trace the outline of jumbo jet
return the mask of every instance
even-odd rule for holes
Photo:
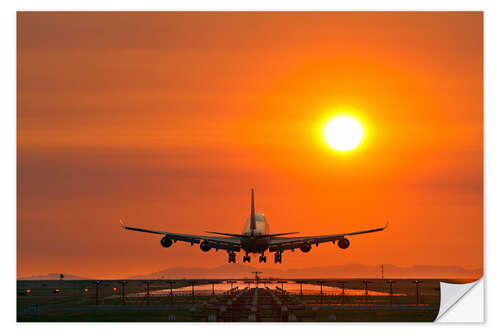
[[[263,214],[255,211],[254,202],[254,191],[252,188],[251,193],[251,211],[241,234],[236,234],[206,231],[206,233],[214,234],[220,236],[190,235],[144,229],[135,227],[127,226],[120,220],[122,227],[127,230],[143,232],[164,235],[160,242],[163,247],[168,248],[178,241],[188,242],[192,245],[195,243],[200,245],[202,251],[207,252],[212,249],[219,250],[224,250],[228,252],[228,263],[236,263],[236,252],[244,251],[243,262],[250,262],[250,257],[249,253],[260,254],[259,258],[259,262],[266,262],[265,251],[274,252],[274,262],[282,264],[282,253],[287,250],[293,251],[298,248],[305,253],[310,251],[313,244],[317,246],[321,243],[330,242],[334,244],[337,242],[338,247],[345,250],[349,247],[350,243],[346,236],[350,236],[381,231],[387,228],[388,223],[383,227],[347,233],[314,236],[298,237],[281,237],[287,235],[299,233],[294,232],[270,234],[268,222]]]

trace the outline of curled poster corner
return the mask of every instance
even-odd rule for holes
[[[483,277],[480,280],[464,284],[455,284],[440,282],[441,295],[439,312],[436,318],[435,322],[471,322],[480,323],[484,321],[484,286]]]

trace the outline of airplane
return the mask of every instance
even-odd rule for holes
[[[330,242],[334,244],[337,242],[338,247],[344,250],[348,248],[351,242],[345,236],[350,236],[381,231],[385,230],[388,225],[388,221],[384,227],[353,232],[336,234],[314,236],[298,237],[281,237],[286,235],[297,234],[298,232],[279,233],[269,234],[269,225],[263,213],[256,212],[254,202],[254,188],[251,191],[251,211],[241,234],[237,234],[207,231],[205,232],[219,236],[191,235],[151,230],[127,226],[120,220],[122,228],[129,230],[164,235],[160,242],[163,247],[168,248],[178,241],[187,242],[191,244],[200,244],[200,249],[205,252],[210,251],[213,247],[216,251],[223,250],[228,251],[228,263],[236,263],[236,252],[244,251],[243,263],[250,262],[250,257],[249,253],[260,254],[259,263],[266,262],[265,251],[274,252],[274,262],[282,264],[282,253],[287,250],[293,251],[298,248],[305,253],[309,252],[314,244],[317,246],[321,243]]]

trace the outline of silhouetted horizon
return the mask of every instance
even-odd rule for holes
[[[236,278],[253,277],[252,272],[258,269],[263,272],[262,277],[301,278],[381,278],[381,270],[380,265],[367,265],[355,263],[340,265],[316,266],[304,268],[295,268],[283,269],[248,265],[247,264],[225,264],[211,267],[189,266],[172,266],[156,272],[125,276],[117,274],[108,274],[104,276],[92,276],[84,277],[63,272],[66,280],[107,279],[123,278],[128,279],[158,279],[207,278]],[[480,278],[484,272],[482,268],[473,269],[449,265],[424,265],[400,266],[389,264],[384,264],[384,278]],[[19,277],[18,280],[58,280],[60,273],[49,273],[30,276]]]

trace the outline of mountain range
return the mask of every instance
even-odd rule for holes
[[[189,279],[204,278],[246,278],[255,276],[252,272],[262,270],[261,277],[286,278],[381,278],[382,272],[380,265],[373,266],[358,264],[350,264],[330,266],[282,269],[273,267],[265,268],[239,264],[223,264],[223,265],[212,267],[191,267],[177,266],[151,273],[131,276],[129,279],[180,279],[185,278]],[[441,266],[421,265],[405,267],[388,264],[384,264],[384,278],[434,278],[438,279],[443,278],[463,278],[465,279],[481,277],[483,273],[482,269],[468,269],[458,266]],[[60,280],[60,273],[48,273],[50,274],[25,277],[21,277],[20,280]],[[88,280],[93,278],[84,277],[68,274],[64,274],[64,280]]]
[[[167,279],[192,278],[241,278],[254,276],[253,271],[263,270],[262,277],[297,278],[381,278],[381,265],[373,266],[358,264],[349,264],[332,266],[301,268],[288,269],[270,268],[259,268],[247,265],[239,264],[225,264],[223,265],[209,268],[203,267],[188,267],[178,266],[169,268],[149,274],[132,276],[130,279],[154,279],[163,278]],[[384,264],[384,278],[477,278],[482,276],[482,269],[466,269],[459,266],[438,266],[422,265],[406,267],[402,267],[388,264]]]
[[[26,277],[22,277],[18,280],[60,280],[60,273],[51,273],[44,275],[39,275]],[[64,274],[63,280],[91,280],[90,278],[84,277],[68,274]]]

